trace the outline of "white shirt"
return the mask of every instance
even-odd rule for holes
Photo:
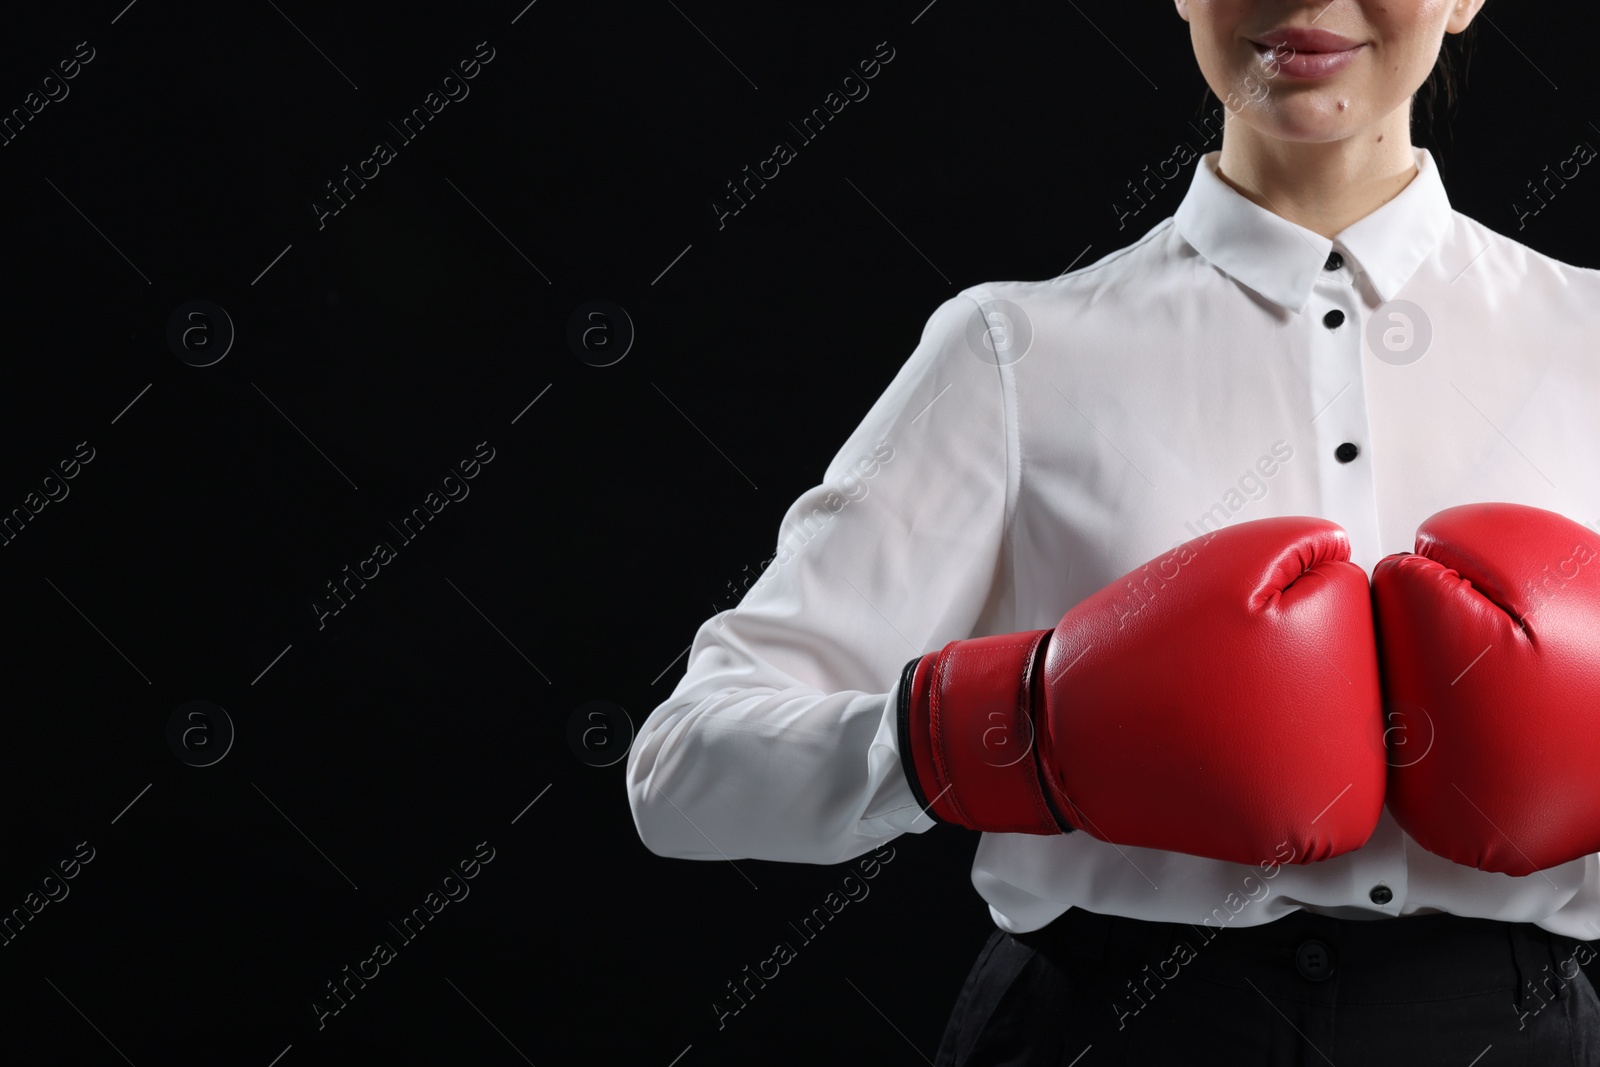
[[[1413,549],[1415,528],[1438,509],[1469,502],[1509,500],[1594,524],[1600,511],[1600,272],[1559,263],[1452,210],[1429,152],[1416,150],[1419,174],[1392,200],[1330,240],[1254,205],[1215,176],[1216,152],[1199,159],[1180,208],[1132,245],[1055,279],[976,284],[936,308],[912,354],[813,487],[785,513],[775,557],[735,610],[719,612],[697,630],[683,679],[641,727],[627,762],[629,800],[642,841],[660,856],[839,863],[934,822],[915,803],[897,749],[894,692],[907,659],[960,638],[1052,627],[1074,603],[1168,549],[1222,524],[1280,515],[1316,515],[1342,524],[1368,574],[1383,555]],[[1165,851],[1112,845],[1081,832],[1052,836],[984,833],[971,875],[999,927],[1015,933],[1042,927],[1070,907],[1151,920],[1254,926],[1300,908],[1338,917],[1375,919],[1438,912],[1532,923],[1581,939],[1600,938],[1600,857],[1593,855],[1524,878],[1478,871],[1422,851],[1387,812],[1365,847],[1323,862],[1263,869]],[[1347,441],[1360,450],[1352,462],[1335,458]]]

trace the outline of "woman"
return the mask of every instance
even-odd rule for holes
[[[628,762],[629,799],[642,840],[658,855],[837,863],[942,820],[984,829],[972,876],[998,927],[969,975],[939,1049],[939,1064],[1252,1063],[1600,1063],[1600,1002],[1579,968],[1600,930],[1600,862],[1589,854],[1521,878],[1473,868],[1418,847],[1373,793],[1370,762],[1350,774],[1364,793],[1336,796],[1306,827],[1314,851],[1272,855],[1195,839],[1156,848],[1048,824],[1000,831],[919,778],[916,708],[928,702],[918,660],[978,635],[1035,634],[1145,561],[1174,560],[1173,547],[1270,517],[1317,516],[1344,529],[1350,560],[1367,573],[1439,510],[1466,503],[1505,500],[1584,520],[1600,519],[1599,273],[1554,261],[1451,210],[1431,155],[1410,145],[1411,98],[1435,67],[1444,37],[1468,28],[1484,0],[1175,0],[1207,82],[1228,110],[1221,149],[1196,161],[1180,207],[1133,244],[1055,280],[974,285],[935,310],[914,352],[812,489],[788,510],[775,557],[741,603],[700,627],[683,680],[643,726]],[[1344,771],[1320,746],[1284,747],[1239,724],[1272,665],[1251,665],[1246,645],[1204,631],[1128,658],[1122,673],[1195,693],[1175,714],[1209,755],[1247,750],[1277,786]],[[1148,790],[1170,812],[1148,837],[1228,828],[1248,806],[1209,811],[1198,797],[1258,789],[1262,775],[1209,762],[1185,789],[1133,759],[1106,772]],[[1187,593],[1155,581],[1123,596],[1117,615],[1159,614]],[[1210,641],[1217,668],[1192,679],[1179,648]],[[1336,847],[1315,835],[1345,819]]]

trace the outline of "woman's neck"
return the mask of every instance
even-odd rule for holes
[[[1417,173],[1409,132],[1409,109],[1403,108],[1379,124],[1345,140],[1324,143],[1292,142],[1269,137],[1231,116],[1226,123],[1217,174],[1234,189],[1262,207],[1326,237],[1332,237],[1395,197]]]

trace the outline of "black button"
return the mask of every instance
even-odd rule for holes
[[[1295,958],[1296,967],[1301,976],[1312,982],[1321,982],[1332,976],[1334,969],[1333,953],[1325,943],[1313,939],[1302,943],[1297,950]]]
[[[1369,894],[1371,901],[1380,906],[1389,904],[1393,898],[1393,894],[1389,887],[1380,884],[1372,888]]]
[[[1324,316],[1323,321],[1324,325],[1330,330],[1338,328],[1343,322],[1345,317],[1342,311],[1336,309],[1330,311]]]
[[[1353,461],[1359,453],[1359,447],[1355,444],[1351,442],[1345,442],[1336,447],[1335,454],[1335,458],[1341,463],[1347,464]]]
[[[1342,255],[1336,250],[1330,252],[1324,264],[1324,269],[1330,271],[1339,270],[1343,265],[1344,261]]]

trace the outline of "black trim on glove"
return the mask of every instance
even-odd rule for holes
[[[897,691],[897,718],[899,751],[903,772],[909,784],[914,797],[924,813],[936,822],[945,822],[930,810],[930,802],[922,789],[913,757],[909,735],[909,718],[913,678],[917,667],[923,657],[919,655],[911,659],[903,668]]]

